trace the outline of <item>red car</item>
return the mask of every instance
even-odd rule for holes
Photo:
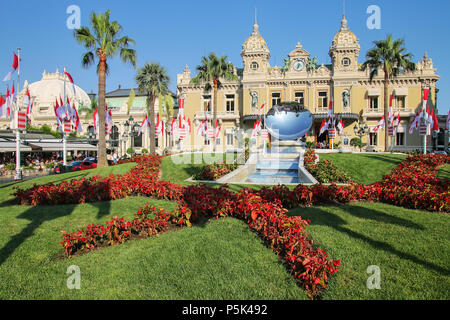
[[[93,169],[97,168],[97,164],[95,162],[89,161],[84,161],[74,166],[73,167],[73,171],[81,171],[86,170]]]

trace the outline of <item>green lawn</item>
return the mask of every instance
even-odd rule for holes
[[[388,174],[406,158],[406,155],[394,154],[373,154],[370,153],[366,154],[319,154],[320,160],[331,160],[337,167],[342,169],[356,182],[364,184],[370,184],[381,180],[384,175]]]
[[[329,284],[329,288],[324,295],[325,299],[450,299],[450,235],[448,231],[450,227],[450,216],[446,215],[416,210],[412,210],[379,203],[360,203],[340,206],[323,206],[311,208],[298,208],[290,211],[289,215],[299,215],[312,221],[308,231],[318,246],[325,249],[330,256],[341,259],[341,267],[337,276],[332,278]],[[370,275],[365,272],[370,265],[378,265],[381,271],[381,290],[369,290],[365,284]]]
[[[142,197],[131,197],[119,200],[92,204],[32,207],[14,205],[10,196],[12,184],[0,185],[0,299],[273,299],[306,299],[306,294],[295,282],[277,258],[244,223],[234,219],[223,219],[144,240],[131,241],[119,246],[107,248],[67,260],[62,258],[61,230],[72,231],[94,223],[102,223],[114,216],[132,218],[138,207],[148,202],[157,207],[172,211],[176,206],[176,202],[160,201]],[[331,280],[323,299],[450,299],[450,244],[449,240],[450,216],[422,211],[405,209],[385,204],[360,204],[342,206],[324,206],[312,208],[299,208],[289,212],[293,215],[299,215],[312,221],[308,230],[317,245],[328,252],[332,259],[341,259],[341,270]],[[180,183],[192,174],[189,165],[178,165],[166,157],[163,162],[163,178]],[[365,271],[369,265],[378,265],[381,269],[381,290],[368,290],[365,285],[368,275]],[[72,264],[81,268],[81,290],[66,289],[67,269]],[[128,164],[106,169],[81,172],[88,175],[127,172],[134,164]],[[20,186],[30,186],[34,183],[57,182],[62,178],[79,174],[70,174],[46,177],[16,184]]]

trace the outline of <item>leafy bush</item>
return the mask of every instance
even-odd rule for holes
[[[217,164],[215,163],[211,165],[203,165],[200,169],[200,171],[193,176],[195,180],[206,181],[214,181],[225,175],[229,174],[230,173],[238,168],[238,166],[236,163],[230,164]]]
[[[134,149],[130,147],[130,149],[129,147],[126,151],[126,153],[131,155],[135,154],[135,150]]]
[[[5,165],[5,169],[10,171],[14,171],[16,168],[16,164],[14,163],[9,163]]]
[[[148,154],[149,153],[148,149],[144,148],[141,150],[142,155],[143,154]]]
[[[305,168],[321,183],[332,183],[330,182],[339,183],[346,183],[350,181],[349,176],[342,170],[337,168],[332,162],[327,160],[316,163],[316,159],[317,157],[313,149],[308,149],[305,153],[304,162]]]

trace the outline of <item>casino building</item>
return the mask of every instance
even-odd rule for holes
[[[241,54],[243,65],[242,70],[235,67],[234,72],[239,77],[238,81],[222,81],[223,86],[218,93],[217,117],[222,129],[217,143],[220,150],[236,149],[236,134],[241,131],[250,138],[253,126],[258,117],[259,107],[265,103],[265,112],[282,101],[297,101],[313,114],[313,126],[307,137],[308,141],[322,142],[328,140],[327,132],[319,137],[319,130],[322,120],[326,118],[329,99],[334,100],[334,114],[343,118],[345,126],[343,135],[336,138],[335,143],[341,142],[341,147],[350,148],[350,140],[356,137],[354,130],[360,116],[371,131],[361,138],[366,145],[363,150],[370,151],[384,151],[384,130],[380,130],[376,133],[372,132],[383,115],[384,95],[384,74],[381,69],[373,80],[369,82],[369,71],[361,71],[361,64],[366,54],[361,52],[358,38],[350,29],[344,15],[339,30],[331,40],[329,51],[332,65],[318,65],[315,59],[299,42],[288,55],[283,67],[269,65],[270,53],[269,47],[259,31],[259,26],[256,20],[253,26],[253,31],[243,44]],[[393,91],[395,95],[393,108],[396,115],[400,113],[400,124],[394,138],[394,150],[403,151],[415,150],[421,148],[422,140],[417,131],[410,135],[408,130],[417,110],[421,109],[423,88],[430,87],[429,107],[436,109],[436,84],[439,79],[430,57],[426,55],[416,63],[417,71],[403,73],[389,83],[389,96]],[[193,76],[187,64],[184,71],[177,76],[177,91],[179,98],[185,99],[185,115],[194,121],[194,127],[198,126],[205,117],[205,107],[212,99],[213,91],[206,91],[204,85],[192,85],[191,80]],[[208,148],[210,142],[193,130],[190,137],[183,145],[184,149],[201,150]],[[441,134],[437,136],[428,135],[428,146],[448,144],[448,136],[444,133],[446,117],[440,117]],[[208,119],[212,119],[212,110],[207,115]]]

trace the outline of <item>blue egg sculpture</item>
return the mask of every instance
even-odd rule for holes
[[[275,106],[267,113],[265,121],[266,121],[266,127],[272,136],[280,140],[296,140],[305,136],[311,128],[313,123],[313,119],[311,113],[302,106],[300,105],[283,105],[279,106]]]

